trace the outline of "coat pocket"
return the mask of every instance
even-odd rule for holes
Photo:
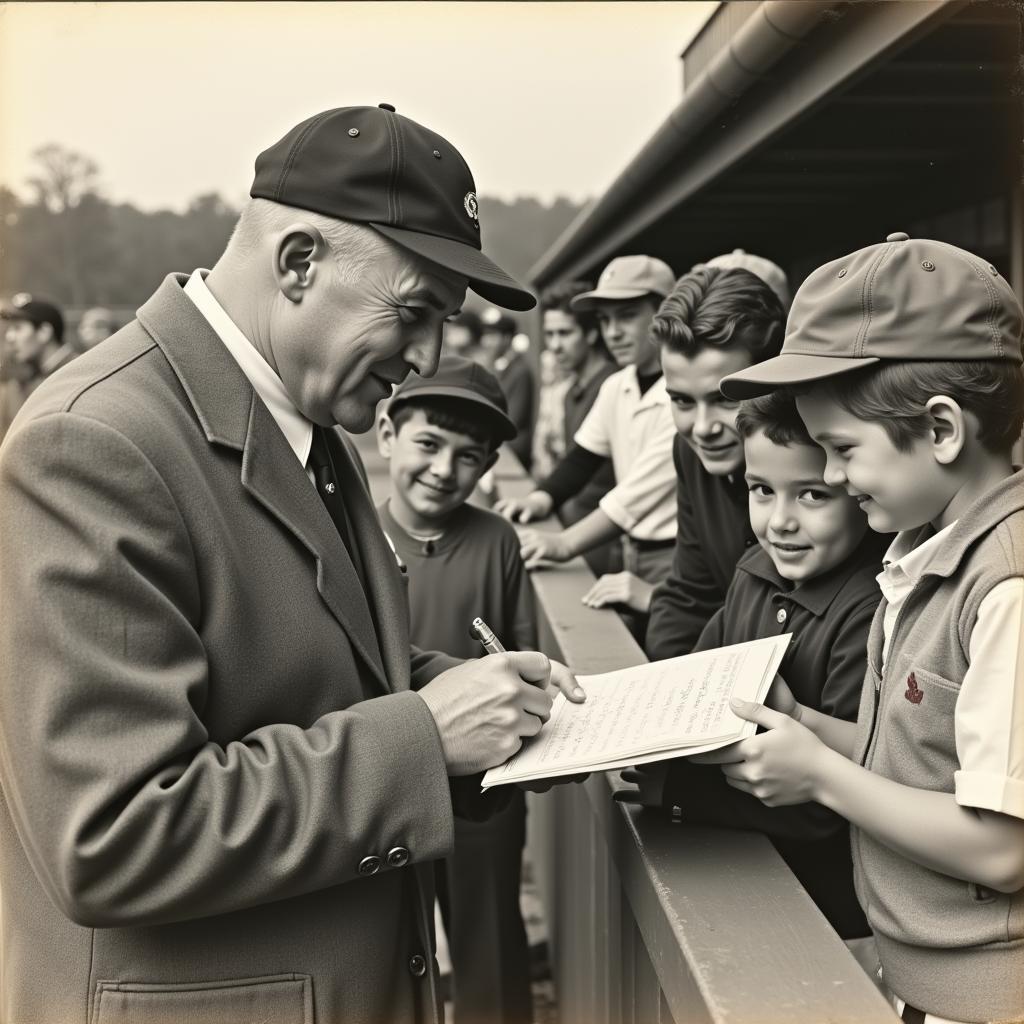
[[[312,980],[308,975],[287,974],[242,979],[192,983],[163,984],[132,982],[98,981],[94,992],[92,1024],[198,1024],[229,1024],[233,1022],[259,1021],[268,1024],[314,1024],[312,1000]]]

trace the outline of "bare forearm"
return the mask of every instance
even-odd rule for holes
[[[960,806],[952,794],[907,787],[871,772],[833,750],[823,751],[818,769],[815,798],[893,850],[923,866],[1003,892],[1014,892],[1024,884],[1024,821],[1004,815]]]
[[[581,520],[564,531],[563,538],[570,552],[570,557],[574,557],[621,535],[622,529],[600,509],[596,509]]]
[[[829,748],[847,759],[852,758],[856,740],[856,723],[838,719],[801,704],[798,720],[812,732]]]

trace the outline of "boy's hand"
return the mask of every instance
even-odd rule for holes
[[[732,711],[739,717],[763,727],[767,731],[708,754],[695,756],[693,760],[702,763],[720,763],[729,784],[756,797],[768,806],[783,806],[816,800],[821,759],[829,750],[811,731],[789,716],[761,705],[733,698],[730,704]]]
[[[520,553],[527,569],[534,569],[544,561],[564,562],[573,557],[573,553],[564,539],[564,533],[543,533],[532,530],[525,530],[520,535]]]
[[[765,706],[789,717],[799,723],[802,719],[803,707],[797,700],[781,675],[776,674],[765,700]]]
[[[624,605],[637,612],[646,613],[649,609],[654,586],[629,572],[602,575],[582,598],[582,602],[589,607],[598,608],[614,604]]]
[[[497,501],[494,506],[494,510],[512,522],[525,523],[535,520],[545,518],[551,514],[553,507],[553,500],[550,495],[543,491],[533,491],[524,498],[520,499],[507,498]]]

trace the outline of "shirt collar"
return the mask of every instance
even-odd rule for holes
[[[815,616],[820,617],[824,615],[838,594],[853,575],[869,564],[878,564],[881,556],[881,543],[877,534],[868,531],[861,543],[845,560],[825,573],[808,580],[794,584],[779,574],[769,553],[759,547],[742,559],[737,568],[766,582],[783,593],[787,599],[799,605]]]
[[[635,365],[630,365],[622,371],[625,375],[623,381],[623,391],[632,392],[639,396],[637,409],[641,409],[669,403],[664,376],[659,376],[641,396],[640,391],[638,375]]]
[[[312,441],[313,424],[299,413],[276,373],[232,320],[206,285],[205,277],[210,271],[198,269],[193,272],[183,289],[231,354],[277,423],[289,445],[303,466],[307,463]]]

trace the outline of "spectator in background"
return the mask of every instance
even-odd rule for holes
[[[77,332],[78,346],[82,352],[89,350],[111,335],[119,328],[112,312],[104,307],[92,307],[83,313],[78,325]]]
[[[517,427],[518,435],[509,445],[527,471],[531,469],[532,440],[535,412],[535,390],[533,374],[525,359],[511,347],[518,328],[515,319],[495,307],[489,307],[482,315],[483,329],[481,343],[484,364],[496,375],[508,402],[510,417]]]
[[[539,391],[531,454],[531,471],[536,476],[547,476],[565,453],[564,407],[566,394],[572,383],[572,377],[564,371],[553,352],[545,348],[539,354]]]
[[[23,403],[42,381],[74,358],[77,352],[63,342],[64,318],[55,304],[36,298],[26,293],[18,293],[10,304],[0,309],[0,318],[5,321],[5,357],[3,361],[3,407],[0,411],[0,429],[4,434]]]
[[[444,353],[470,359],[476,362],[482,362],[480,344],[483,326],[479,316],[471,310],[464,310],[444,323],[443,335]]]
[[[706,266],[728,269],[744,269],[758,277],[774,291],[779,300],[784,312],[788,312],[790,306],[791,298],[787,275],[778,265],[763,257],[748,253],[740,247],[730,253],[717,256],[708,261]],[[698,269],[699,264],[692,269]]]
[[[595,401],[604,381],[615,372],[616,366],[601,338],[596,316],[592,310],[574,311],[570,304],[576,296],[592,290],[592,283],[584,281],[571,281],[551,287],[541,297],[545,345],[570,377],[571,383],[564,397],[563,407],[564,455]],[[559,517],[567,527],[580,521],[599,507],[600,500],[616,484],[612,461],[607,459],[586,485],[559,508]],[[584,553],[584,558],[596,576],[620,571],[622,567],[621,545],[614,540]],[[548,475],[535,471],[535,479]]]

